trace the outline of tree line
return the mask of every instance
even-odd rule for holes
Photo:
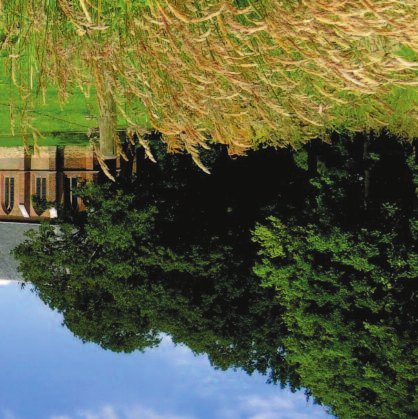
[[[159,161],[157,165],[146,161],[140,165],[137,180],[122,178],[115,184],[83,185],[77,191],[87,209],[84,214],[60,220],[58,233],[54,226],[44,225],[15,250],[23,276],[32,282],[35,292],[47,305],[63,314],[65,326],[83,341],[95,342],[105,349],[127,352],[147,349],[159,344],[161,331],[170,334],[175,342],[186,344],[196,353],[207,353],[213,366],[221,369],[242,368],[250,374],[256,371],[267,375],[269,381],[294,389],[305,388],[307,396],[328,406],[330,413],[342,418],[409,418],[417,416],[416,310],[418,265],[417,163],[415,150],[410,143],[403,143],[387,134],[350,139],[334,134],[331,144],[312,143],[298,154],[289,149],[261,151],[233,161],[222,148],[209,150],[202,158],[213,173],[208,177],[196,168],[189,157],[167,155],[160,142],[149,140]]]

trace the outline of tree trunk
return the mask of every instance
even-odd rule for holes
[[[308,155],[307,159],[308,169],[308,176],[310,179],[316,177],[318,174],[318,148],[322,145],[322,141],[318,139],[315,138],[310,141],[307,145],[307,151]]]
[[[418,139],[414,139],[412,144],[413,146],[413,160],[415,167],[418,166]],[[415,186],[416,187],[415,192],[418,198],[418,185],[416,181],[416,178],[417,174],[415,168],[413,170],[413,175]]]
[[[363,149],[363,153],[364,175],[364,197],[363,195],[364,203],[364,208],[367,210],[370,191],[370,171],[368,157],[368,147],[369,141],[367,136],[366,134],[364,138]]]

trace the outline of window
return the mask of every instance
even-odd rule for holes
[[[14,178],[6,177],[5,180],[5,209],[8,214],[13,208],[14,204]]]
[[[78,206],[78,200],[77,196],[74,192],[74,189],[77,187],[78,183],[78,178],[76,177],[69,177],[65,179],[65,205],[67,209],[73,208],[71,209],[76,210],[77,210]]]
[[[46,200],[46,195],[47,197],[46,190],[46,178],[36,178],[36,196],[41,199],[44,200]]]

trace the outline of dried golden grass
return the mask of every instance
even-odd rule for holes
[[[377,106],[393,113],[384,99],[394,85],[409,87],[417,84],[417,60],[398,53],[403,45],[418,54],[418,1],[316,0],[299,2],[272,0],[261,3],[249,2],[245,7],[238,7],[230,0],[187,1],[181,0],[150,0],[147,5],[125,0],[126,13],[113,2],[102,1],[100,11],[95,1],[74,0],[58,0],[59,12],[54,22],[48,21],[37,2],[31,2],[26,24],[32,28],[36,21],[36,45],[46,52],[38,73],[60,85],[60,100],[65,101],[70,83],[95,87],[99,103],[104,103],[104,92],[112,94],[120,113],[134,132],[137,128],[135,116],[123,106],[127,97],[144,102],[152,127],[162,132],[170,150],[187,150],[198,163],[198,149],[211,141],[228,144],[231,154],[240,154],[262,142],[295,146],[313,136],[326,136],[326,130],[343,122],[350,129],[363,130],[357,114],[349,109],[355,102],[371,100]],[[19,85],[15,59],[11,59],[12,80],[23,91],[28,87]],[[6,41],[10,34],[22,36],[22,21],[19,28],[8,23]],[[371,128],[384,125],[381,115],[370,114]],[[408,121],[409,126],[418,127],[418,122]],[[59,28],[63,36],[53,36]]]

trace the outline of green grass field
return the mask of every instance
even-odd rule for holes
[[[19,71],[15,77],[16,84],[13,82],[10,67],[10,60],[4,56],[0,56],[0,146],[20,146],[24,144],[23,132],[26,127],[26,136],[30,145],[36,140],[39,145],[55,145],[78,144],[89,141],[87,134],[88,130],[98,127],[99,114],[98,103],[94,87],[85,88],[83,92],[80,88],[69,86],[64,103],[60,103],[58,86],[50,85],[44,91],[37,92],[36,79],[33,83],[29,81],[31,77],[30,71]],[[118,129],[123,129],[127,127],[126,121],[119,113],[117,123]],[[138,114],[142,115],[143,125],[148,124],[143,108],[140,102],[137,106]],[[29,88],[25,95],[17,86],[26,86],[32,84],[32,89],[29,95]],[[24,63],[24,67],[28,67],[28,63]]]
[[[42,146],[54,146],[77,145],[81,145],[88,144],[89,139],[86,134],[70,133],[60,133],[56,135],[49,134],[41,138],[37,141],[37,145]],[[8,136],[4,136],[0,135],[0,147],[22,147],[24,144],[24,138],[20,135],[15,135],[14,137]],[[29,139],[28,144],[30,146],[34,144],[34,140]]]

